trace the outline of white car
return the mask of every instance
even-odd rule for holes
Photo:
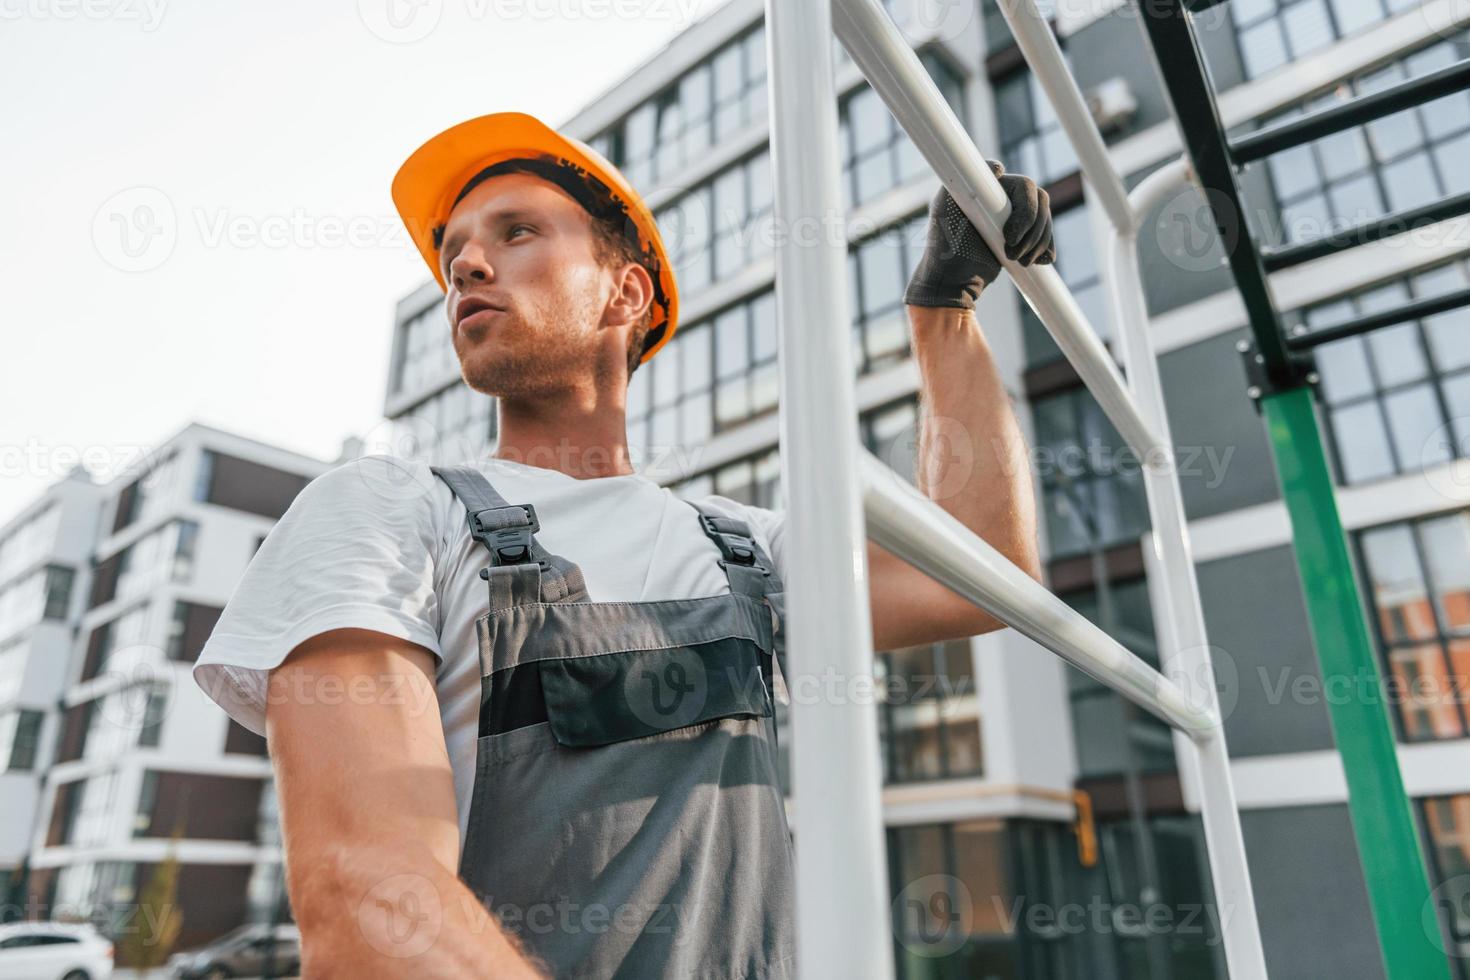
[[[107,980],[112,976],[114,965],[114,945],[89,924],[42,922],[22,922],[0,925],[0,980]]]

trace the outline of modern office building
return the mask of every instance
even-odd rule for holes
[[[29,901],[48,918],[87,916],[116,931],[156,864],[171,853],[180,862],[176,902],[184,914],[177,947],[193,947],[247,921],[270,919],[280,896],[280,846],[265,741],[231,721],[190,678],[191,667],[255,550],[304,485],[332,464],[192,423],[93,495],[84,520],[62,525],[91,562],[77,562],[89,585],[79,598],[74,642],[58,645],[52,662],[61,674],[50,697],[51,737],[41,742],[48,759],[37,818],[29,828]]]
[[[878,653],[877,674],[912,681],[879,707],[888,854],[895,904],[895,955],[904,978],[1193,978],[1225,975],[1191,780],[1178,768],[1170,731],[1008,629],[972,641]],[[1198,196],[1188,192],[1167,204],[1141,237],[1141,257],[1184,493],[1269,964],[1275,976],[1383,977],[1326,705],[1344,693],[1322,683],[1268,445],[1234,344],[1247,335],[1245,314]],[[780,507],[771,178],[762,3],[731,0],[562,125],[619,164],[658,214],[677,264],[683,323],[672,343],[633,377],[628,414],[634,457],[679,489]],[[1470,660],[1470,350],[1470,314],[1460,311],[1321,348],[1321,415],[1398,726],[1400,762],[1427,841],[1433,881],[1470,887],[1470,713],[1464,681]],[[1033,449],[1050,588],[1145,658],[1157,662],[1145,505],[1136,462],[1037,320],[1007,283],[986,291],[978,313]],[[1470,56],[1470,6],[1451,0],[1231,0],[1196,21],[1228,126],[1241,131]],[[841,51],[836,63],[851,288],[849,301],[861,436],[899,472],[912,473],[919,373],[911,354],[900,293],[918,257],[935,177]],[[1097,261],[1105,235],[1069,146],[994,5],[914,0],[890,5],[931,76],[986,154],[1045,185],[1054,208],[1060,271],[1104,340],[1112,336]],[[1461,93],[1279,156],[1245,172],[1251,224],[1266,244],[1296,241],[1470,188],[1470,95]],[[1183,150],[1132,6],[1106,1],[1056,7],[1053,25],[1129,186]],[[437,288],[430,282],[400,302],[385,407],[400,449],[446,462],[485,451],[495,440],[493,404],[461,384]],[[1447,223],[1275,274],[1272,285],[1298,329],[1313,330],[1383,305],[1467,285],[1469,238],[1463,221]],[[1445,901],[1438,936],[1457,971],[1470,978],[1470,902]],[[905,890],[941,874],[955,920]]]

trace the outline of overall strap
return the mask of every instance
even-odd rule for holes
[[[430,467],[431,471],[445,482],[465,507],[470,534],[486,548],[490,555],[492,567],[481,570],[481,575],[490,585],[492,610],[524,602],[588,601],[588,596],[582,572],[576,564],[546,551],[534,537],[540,526],[533,504],[515,505],[507,503],[478,469],[468,466]]]
[[[772,592],[781,592],[783,587],[773,563],[756,541],[746,521],[726,517],[693,501],[688,502],[699,514],[701,527],[723,554],[719,562],[727,574],[732,592],[745,594],[758,599]]]

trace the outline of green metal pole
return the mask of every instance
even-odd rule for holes
[[[1310,388],[1300,387],[1262,397],[1263,411],[1293,531],[1294,548],[1324,684],[1336,677],[1348,678],[1349,697],[1327,697],[1331,723],[1346,775],[1349,809],[1388,980],[1450,980],[1448,959],[1421,927],[1421,914],[1430,897],[1427,865],[1412,807],[1401,778],[1383,680],[1371,639],[1322,444]]]

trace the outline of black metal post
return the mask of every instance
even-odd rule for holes
[[[1208,75],[1182,0],[1148,0],[1139,4],[1140,19],[1150,42],[1150,48],[1170,98],[1171,109],[1184,138],[1195,172],[1207,196],[1207,202],[1245,306],[1267,378],[1273,390],[1288,390],[1305,384],[1304,373],[1285,344],[1266,271],[1250,233],[1231,158]]]

